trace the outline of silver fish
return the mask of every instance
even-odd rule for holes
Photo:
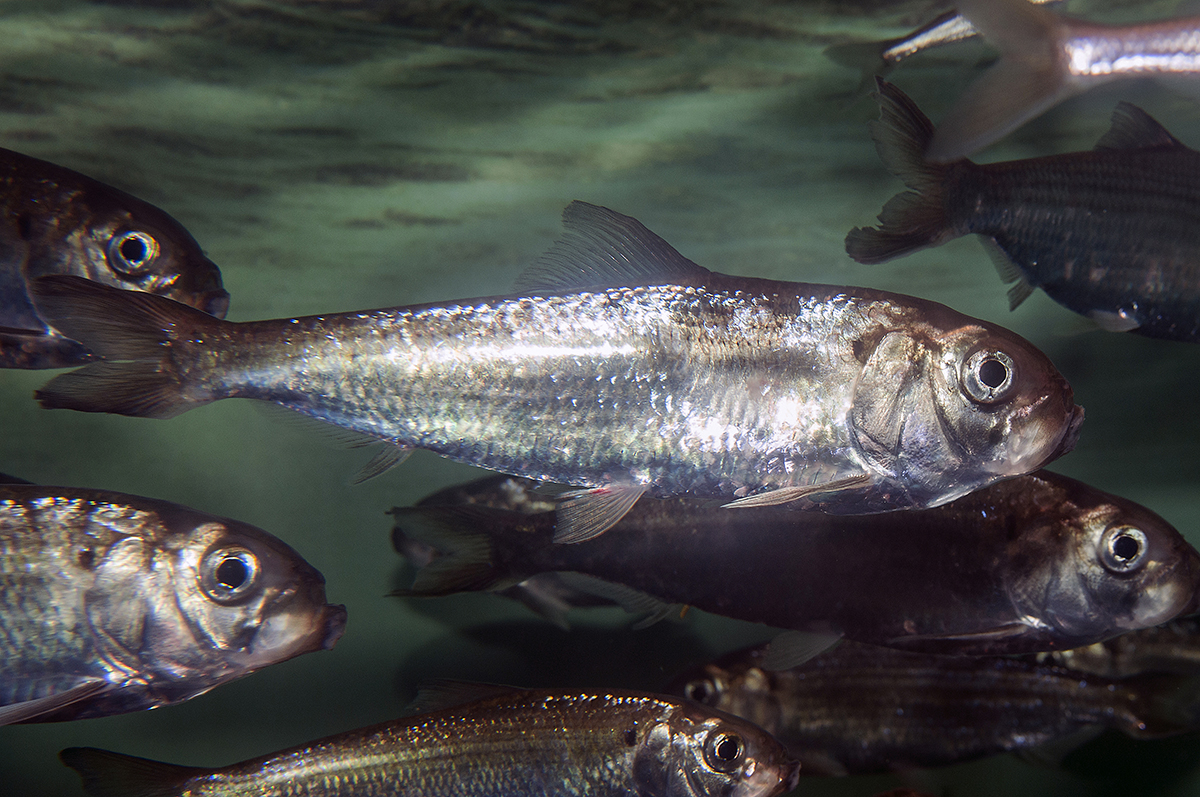
[[[1162,75],[1200,75],[1200,17],[1184,17],[1131,25],[1106,25],[1059,15],[1024,0],[958,0],[958,11],[1002,53],[999,61],[975,82],[944,117],[928,147],[927,156],[936,163],[962,159],[989,145],[1069,97],[1119,78]]]
[[[290,547],[255,527],[165,502],[107,491],[14,484],[0,485],[0,724],[78,719],[152,708],[186,700],[268,665],[333,645],[345,627],[345,608],[325,604],[324,579]]]
[[[775,672],[764,664],[768,657],[765,645],[738,651],[677,677],[666,690],[752,721],[779,739],[800,762],[802,775],[858,775],[922,767],[946,766],[1008,751],[1023,750],[1112,728],[1136,738],[1158,738],[1197,728],[1200,685],[1195,679],[1155,675],[1113,680],[1065,668],[1005,657],[955,657],[913,654],[849,641],[797,667]]]
[[[58,368],[77,365],[95,358],[86,348],[46,323],[28,297],[28,282],[41,276],[56,274],[76,275],[119,288],[154,293],[185,303],[222,318],[230,303],[217,267],[204,255],[194,238],[172,217],[149,203],[74,171],[0,147],[0,368]]]
[[[449,695],[417,696],[426,713],[334,736],[266,756],[215,769],[175,766],[88,748],[64,749],[61,759],[81,774],[85,791],[94,796],[133,792],[160,796],[225,797],[304,794],[310,797],[685,797],[771,797],[795,787],[797,766],[774,739],[745,721],[686,700],[626,691],[573,692],[453,686]]]
[[[1069,386],[1044,355],[1016,334],[925,300],[864,289],[770,281],[715,274],[689,261],[634,219],[577,201],[563,213],[568,235],[525,277],[526,291],[517,295],[354,313],[236,324],[222,321],[156,297],[120,292],[71,278],[45,278],[33,287],[42,313],[110,359],[55,378],[37,393],[42,406],[165,418],[216,400],[235,396],[270,401],[391,444],[375,471],[416,447],[498,471],[587,488],[567,495],[559,507],[559,541],[581,541],[609,529],[643,493],[719,497],[747,506],[807,501],[844,514],[940,505],[989,483],[1033,469],[1073,447],[1082,415]]]

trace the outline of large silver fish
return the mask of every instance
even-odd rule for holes
[[[1182,144],[1138,107],[1123,103],[1116,108],[1111,129],[1091,151],[980,165],[967,160],[938,165],[922,156],[933,127],[916,105],[893,85],[880,81],[877,88],[882,117],[870,127],[883,163],[912,189],[891,199],[880,214],[879,228],[854,228],[846,237],[847,254],[861,263],[878,263],[972,233],[980,235],[1005,281],[1015,283],[1008,295],[1014,308],[1039,286],[1055,301],[1113,331],[1126,331],[1171,340],[1200,341],[1200,154]]]
[[[164,502],[107,491],[0,483],[0,724],[86,718],[151,708],[186,700],[268,665],[333,645],[344,629],[345,608],[325,604],[324,579],[290,547],[255,527]]]
[[[1154,626],[1200,607],[1200,556],[1171,525],[1146,508],[1065,477],[1044,471],[1000,482],[938,508],[865,517],[765,508],[725,512],[706,502],[680,498],[637,505],[604,536],[574,546],[553,544],[554,514],[497,509],[508,501],[523,510],[530,502],[515,501],[511,483],[491,501],[472,488],[473,504],[395,508],[393,538],[405,549],[410,539],[432,546],[435,553],[404,595],[431,596],[467,591],[503,589],[544,573],[570,574],[570,583],[648,612],[678,603],[739,619],[824,636],[826,645],[837,637],[920,652],[955,654],[1012,654],[1079,647],[1134,629]]]
[[[423,448],[485,468],[586,488],[560,503],[559,541],[586,540],[614,524],[642,494],[721,497],[745,506],[810,500],[833,512],[860,513],[939,505],[994,481],[1034,469],[1073,446],[1082,417],[1069,385],[1040,351],[1015,334],[922,299],[864,289],[770,281],[715,274],[689,261],[634,219],[577,201],[563,213],[568,235],[525,277],[525,293],[357,313],[243,323],[227,323],[158,297],[121,292],[71,278],[43,278],[34,288],[41,312],[110,360],[57,377],[37,393],[43,406],[166,418],[217,399],[240,397],[271,401],[391,444],[382,468],[409,448]]]
[[[1200,17],[1177,18],[1129,25],[1107,25],[1058,15],[1042,6],[1019,0],[957,0],[957,10],[1001,52],[1000,60],[975,82],[942,120],[928,147],[928,157],[935,162],[947,162],[970,156],[1069,97],[1119,78],[1164,75],[1200,76]]]
[[[738,651],[678,677],[666,690],[752,721],[779,739],[800,762],[802,775],[855,775],[923,767],[944,766],[1014,750],[1024,750],[1112,727],[1136,739],[1161,737],[1200,728],[1200,682],[1186,677],[1143,676],[1113,680],[1055,666],[1006,657],[954,657],[917,654],[848,642],[797,667],[777,672],[764,665],[768,655],[764,646]]]
[[[797,767],[775,740],[748,722],[687,700],[618,690],[585,692],[454,686],[451,695],[417,697],[428,713],[333,736],[266,756],[215,769],[175,766],[88,748],[64,749],[61,759],[81,774],[85,791],[92,795],[139,794],[220,797],[306,795],[310,797],[671,797],[771,797],[795,787]]]
[[[0,368],[58,368],[77,365],[95,358],[86,348],[46,323],[28,297],[28,282],[41,276],[59,274],[84,277],[114,287],[166,296],[222,318],[230,302],[218,269],[202,252],[196,241],[175,219],[156,207],[115,188],[55,164],[0,148]]]

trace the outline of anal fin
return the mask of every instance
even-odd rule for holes
[[[648,489],[642,485],[622,485],[565,492],[560,495],[556,510],[557,522],[553,542],[566,544],[583,542],[600,535],[617,523]]]

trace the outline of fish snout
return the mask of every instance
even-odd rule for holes
[[[215,317],[223,319],[227,314],[230,302],[230,294],[221,287],[201,294],[198,298],[197,307],[204,312]]]

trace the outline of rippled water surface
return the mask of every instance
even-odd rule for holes
[[[576,3],[462,2],[69,2],[9,0],[0,5],[0,144],[92,175],[161,206],[187,226],[222,269],[235,321],[503,293],[560,231],[559,213],[571,199],[584,199],[636,217],[695,261],[721,272],[882,288],[923,296],[1013,328],[1043,348],[1072,382],[1088,414],[1079,446],[1055,468],[1153,507],[1200,545],[1199,347],[1099,332],[1039,292],[1010,314],[1003,287],[978,242],[966,239],[883,266],[860,266],[845,257],[842,241],[849,227],[868,224],[901,185],[881,167],[865,128],[876,108],[858,89],[860,76],[821,55],[831,42],[899,35],[929,16],[925,4],[591,0]],[[349,606],[349,629],[335,650],[289,661],[183,705],[103,720],[0,728],[0,789],[6,794],[80,795],[78,780],[55,759],[62,746],[89,745],[186,764],[218,765],[398,715],[420,681],[433,675],[533,685],[656,687],[686,663],[770,635],[768,630],[693,614],[635,633],[615,611],[566,634],[491,595],[407,603],[388,596],[402,567],[390,548],[386,510],[478,473],[419,451],[402,466],[360,486],[349,482],[370,454],[339,449],[315,433],[231,400],[161,422],[40,410],[30,397],[48,373],[0,371],[0,470],[43,483],[108,488],[170,500],[253,523],[287,540],[326,575],[330,600]],[[803,783],[804,793],[866,795],[903,782],[955,795],[1189,793],[1199,785],[1200,741],[1184,739],[1079,752],[1059,769],[1008,758],[903,777]],[[1200,108],[1187,88],[1126,82],[1069,102],[986,153],[995,160],[1087,148],[1103,133],[1116,100],[1135,100],[1188,144],[1200,148]],[[893,77],[935,120],[978,71],[989,50],[968,44],[905,64]],[[1069,8],[1114,21],[1170,15],[1174,4],[1097,2]]]

